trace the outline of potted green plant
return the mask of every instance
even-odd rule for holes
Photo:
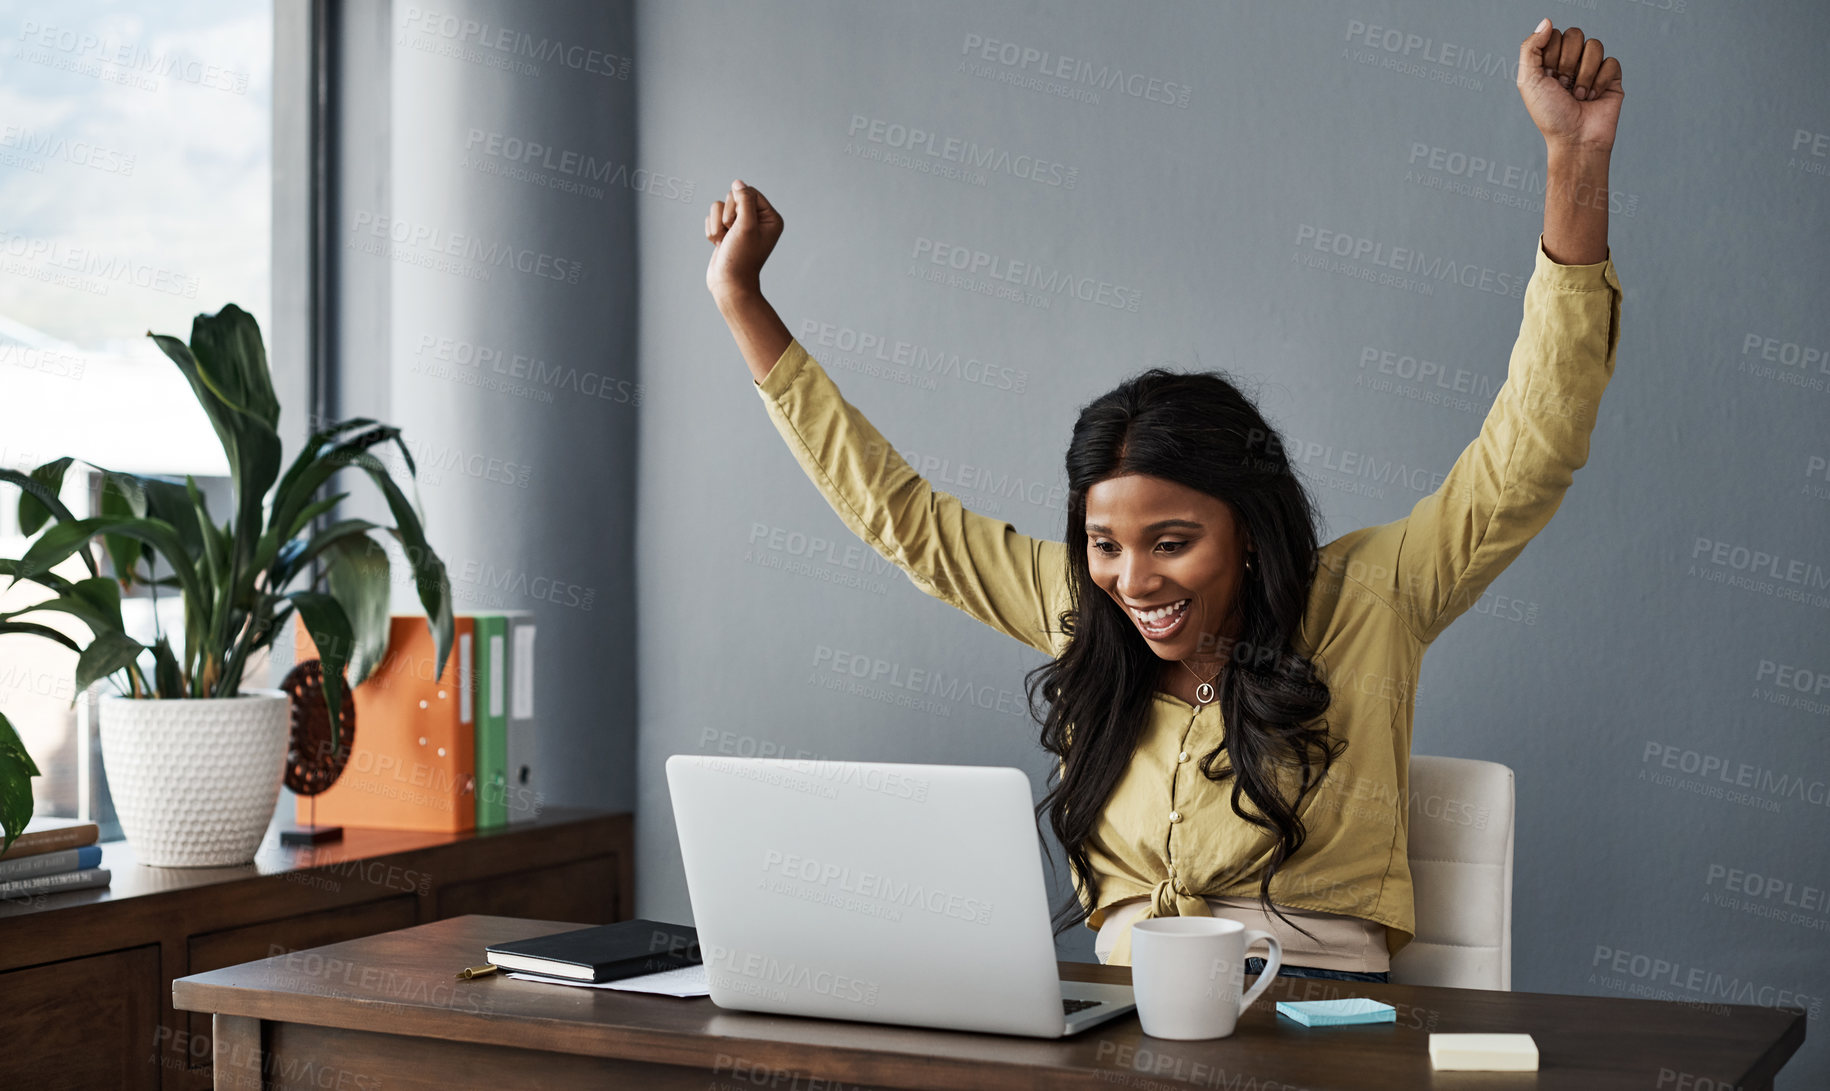
[[[26,633],[58,642],[77,652],[76,692],[110,679],[120,692],[101,698],[99,724],[104,765],[121,827],[141,863],[162,866],[222,866],[252,860],[277,803],[289,737],[289,700],[282,691],[242,688],[244,668],[295,613],[320,651],[326,708],[341,708],[344,686],[363,682],[385,652],[390,612],[390,559],[373,532],[391,533],[403,547],[443,670],[454,638],[451,593],[444,565],[425,540],[420,512],[372,449],[396,444],[412,484],[417,471],[398,429],[365,418],[347,420],[313,433],[283,475],[278,405],[258,324],[247,312],[230,303],[217,313],[196,316],[188,345],[171,336],[147,333],[183,373],[221,441],[231,474],[233,511],[218,523],[195,481],[116,473],[85,463],[102,474],[98,514],[78,519],[58,498],[73,458],[61,458],[26,473],[0,468],[0,482],[18,487],[20,531],[31,539],[21,558],[0,560],[0,575],[40,584],[51,596],[0,617],[0,634]],[[32,814],[31,777],[40,774],[10,723],[0,714],[0,850],[9,847]],[[121,593],[137,587],[182,598],[184,622],[178,646],[161,630],[148,645],[125,632]],[[339,470],[365,473],[386,500],[393,526],[353,518],[326,521],[344,494],[323,495]],[[82,642],[42,622],[52,611],[76,617],[91,634]],[[88,574],[53,571],[76,556]],[[332,747],[342,745],[334,715]]]

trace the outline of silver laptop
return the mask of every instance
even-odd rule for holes
[[[722,1008],[1052,1038],[1073,1034],[1134,1009],[1130,987],[1063,981],[1058,971],[1028,777],[1016,768],[673,755],[666,768],[694,920],[714,1002]]]

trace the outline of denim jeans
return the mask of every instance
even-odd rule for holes
[[[1281,965],[1278,976],[1389,983],[1389,972],[1369,972],[1343,971],[1288,965]],[[1258,957],[1248,957],[1245,961],[1244,970],[1247,975],[1255,975],[1262,972],[1266,961]]]

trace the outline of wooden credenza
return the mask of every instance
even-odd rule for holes
[[[231,868],[175,869],[141,867],[127,842],[105,843],[102,866],[112,870],[111,887],[0,903],[0,1087],[204,1089],[212,1086],[210,1019],[173,1008],[171,982],[178,977],[466,914],[481,914],[608,923],[633,917],[633,824],[631,815],[550,807],[535,821],[495,830],[450,835],[347,827],[343,841],[315,848],[281,847],[274,828],[252,864]]]

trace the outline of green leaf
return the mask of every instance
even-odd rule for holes
[[[270,644],[284,631],[285,624],[291,617],[294,611],[292,604],[288,603],[274,612],[268,623],[259,635],[250,649],[251,652]]]
[[[140,518],[146,515],[145,489],[137,487],[133,479],[120,474],[104,473],[98,513],[105,516]],[[104,535],[103,543],[116,579],[129,585],[136,579],[135,570],[142,558],[149,562],[147,575],[151,575],[152,548],[139,541],[119,535]]]
[[[0,826],[4,831],[4,843],[0,845],[0,856],[4,854],[24,829],[33,814],[34,804],[31,788],[31,778],[42,775],[4,714],[0,714]]]
[[[426,539],[417,511],[394,482],[383,463],[367,453],[352,458],[352,464],[366,471],[385,495],[396,524],[392,532],[401,543],[407,559],[415,574],[415,584],[435,641],[434,678],[443,674],[454,639],[454,623],[449,582],[445,567]]]
[[[200,367],[226,391],[241,410],[272,428],[277,426],[280,406],[271,382],[268,363],[258,323],[250,314],[235,304],[229,303],[214,315],[200,314],[195,317],[189,345]]]
[[[154,659],[154,684],[159,698],[181,698],[185,696],[183,676],[170,645],[168,637],[161,633],[152,648]]]
[[[200,314],[194,318],[189,347],[201,372],[237,413],[232,422],[237,433],[236,450],[230,464],[235,486],[238,508],[235,563],[250,570],[254,547],[261,532],[264,500],[279,476],[284,451],[276,428],[281,409],[272,384],[262,337],[255,318],[231,302],[214,315]]]
[[[10,559],[0,559],[0,576],[13,576],[16,580],[23,579],[37,583],[61,594],[68,594],[75,585],[64,577],[54,572],[47,572],[28,575],[21,572],[19,566],[20,562]]]
[[[199,530],[196,507],[185,484],[164,478],[131,474],[96,467],[102,478],[100,515],[156,519],[171,526],[186,556],[202,557],[208,537]],[[103,542],[117,577],[128,582],[148,582],[139,578],[135,566],[142,558],[148,563],[147,576],[152,576],[153,548],[125,535],[104,534]]]
[[[17,564],[15,579],[33,577],[48,572],[70,556],[79,552],[88,557],[86,545],[97,534],[104,519],[98,518],[61,522],[50,527],[29,547]],[[93,575],[93,558],[90,558]]]
[[[113,471],[100,467],[96,467],[101,479],[104,497],[114,497],[114,505],[119,514],[129,514],[135,517],[146,517],[149,513],[148,484],[151,479],[128,473]]]
[[[284,498],[276,494],[271,526],[289,525],[295,513],[330,475],[343,468],[360,469],[367,473],[384,495],[397,526],[389,531],[400,541],[414,573],[416,588],[436,642],[436,672],[443,673],[455,637],[448,575],[442,562],[427,542],[417,510],[393,480],[386,466],[363,448],[391,438],[398,442],[398,430],[385,428],[368,432],[336,447],[311,462],[289,484],[290,495]]]
[[[390,559],[380,544],[363,534],[337,538],[330,546],[326,574],[329,592],[343,608],[350,622],[353,640],[349,668],[349,685],[356,686],[366,680],[385,655],[390,628]]]
[[[346,491],[320,500],[307,506],[294,517],[292,525],[284,531],[284,539],[291,539],[304,531],[311,521],[328,512],[349,495]]]
[[[302,457],[282,481],[273,498],[270,527],[295,526],[299,521],[299,515],[322,484],[338,471],[350,467],[354,459],[369,448],[392,440],[405,452],[405,445],[399,441],[399,430],[388,426],[374,425],[360,434],[314,454],[309,460]]]
[[[309,504],[291,519],[291,527],[282,528],[270,521],[269,527],[262,536],[256,550],[253,563],[256,570],[265,571],[272,567],[276,558],[293,544],[294,539],[314,520],[332,509],[350,494],[340,493]],[[274,515],[276,519],[280,507],[279,498],[285,494],[284,483],[275,494]],[[277,576],[270,576],[269,586],[283,587],[290,580],[290,576],[280,580]]]
[[[143,645],[120,632],[112,632],[98,635],[80,655],[76,671],[76,687],[79,694],[97,680],[108,677],[132,664],[145,649]]]
[[[251,571],[254,548],[259,539],[264,498],[278,476],[283,453],[276,427],[278,409],[257,324],[245,311],[230,303],[215,315],[198,315],[193,324],[191,346],[166,335],[148,334],[184,374],[217,433],[230,468],[236,496],[235,567]]]
[[[237,501],[236,532],[233,537],[235,548],[234,564],[251,571],[254,552],[262,531],[265,497],[278,474],[282,453],[279,434],[269,426],[258,424],[247,429],[240,447],[240,456],[234,464],[233,478]]]
[[[74,595],[91,605],[101,618],[104,624],[116,630],[124,629],[121,611],[121,590],[117,582],[105,577],[96,577],[75,583],[71,591]]]
[[[298,591],[285,596],[296,606],[301,620],[316,646],[322,669],[323,690],[332,731],[331,747],[334,752],[340,745],[340,713],[345,685],[344,668],[350,656],[352,637],[349,619],[335,598],[328,594],[314,591]]]
[[[61,612],[77,617],[87,625],[95,636],[124,629],[120,608],[119,587],[110,577],[94,577],[72,585],[70,591],[57,597],[32,603],[18,610],[0,615],[0,622],[36,612]]]
[[[195,570],[174,529],[164,521],[117,516],[101,516],[58,524],[46,530],[19,561],[16,576],[28,578],[46,572],[72,554],[80,551],[86,556],[85,544],[98,533],[111,533],[124,535],[151,545],[164,557],[183,587],[188,611],[201,610],[207,601]]]
[[[196,485],[194,477],[186,475],[186,488],[192,520],[197,528],[201,552],[212,585],[221,586],[228,563],[228,542],[211,520],[206,499]]]
[[[377,524],[363,519],[350,519],[333,523],[308,539],[297,538],[287,543],[281,550],[273,566],[273,580],[276,586],[285,586],[312,561],[340,541],[355,536],[364,535],[368,530],[383,529]]]
[[[75,517],[52,490],[42,483],[29,476],[10,469],[0,468],[0,482],[12,483],[34,498],[59,519],[60,525],[75,521]],[[91,575],[99,574],[94,558],[84,551],[83,559]],[[21,578],[36,579],[38,572],[22,573],[16,570],[12,573],[16,581]]]
[[[281,479],[274,495],[273,509],[276,513],[295,498],[298,481],[319,458],[325,445],[348,431],[377,426],[378,422],[368,418],[352,418],[312,434],[303,446],[292,464]],[[286,538],[296,534],[300,528],[296,525],[287,530]],[[296,498],[302,500],[315,490],[315,485]],[[275,521],[274,526],[283,525]]]
[[[6,620],[0,620],[0,635],[18,634],[39,636],[52,641],[80,654],[83,649],[76,641],[61,631],[38,623]]]
[[[18,502],[18,523],[21,534],[28,537],[35,534],[54,514],[33,492],[22,492]],[[74,460],[68,456],[44,464],[31,471],[31,478],[42,485],[53,495],[60,494],[65,473]]]
[[[197,507],[205,503],[200,496],[194,503],[187,485],[183,482],[154,477],[136,476],[130,480],[144,493],[145,501],[143,516],[168,523],[174,528],[188,556],[201,557],[207,538],[198,525]],[[207,504],[204,508],[207,519]]]

